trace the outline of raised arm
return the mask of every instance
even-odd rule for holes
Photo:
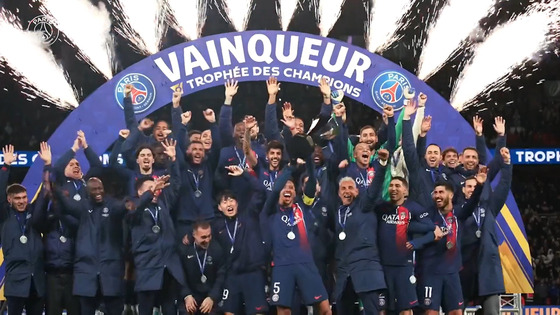
[[[272,188],[272,192],[270,193],[268,198],[267,198],[264,206],[264,210],[267,215],[272,215],[276,210],[276,206],[278,203],[280,193],[292,175],[294,168],[293,166],[288,166],[283,168],[276,180]]]
[[[72,146],[69,150],[65,152],[62,156],[58,158],[54,164],[53,169],[55,173],[56,179],[59,182],[63,180],[64,178],[64,171],[69,162],[74,158],[75,158],[76,153],[79,149],[80,148],[79,144],[79,140],[77,136]]]
[[[269,97],[267,103],[265,111],[265,120],[264,133],[267,141],[277,140],[284,144],[283,138],[281,136],[278,123],[277,114],[277,95],[280,88],[280,84],[276,77],[270,77],[266,82]]]
[[[177,142],[176,140],[172,140],[166,139],[162,144],[165,150],[165,153],[169,158],[171,162],[169,165],[169,172],[170,176],[169,183],[170,185],[162,191],[162,196],[165,203],[168,209],[173,209],[179,196],[181,185],[181,177],[179,168],[179,164],[177,160],[176,146]]]
[[[501,168],[502,164],[502,158],[499,153],[502,148],[506,147],[505,122],[505,120],[499,116],[495,118],[494,129],[498,135],[496,142],[495,152],[494,157],[488,164],[488,180],[493,181],[496,176],[497,176],[498,172]]]
[[[427,101],[427,95],[421,92],[418,96],[418,107],[414,121],[413,126],[413,136],[416,144],[419,134],[420,136],[422,123],[425,116],[425,105]]]
[[[389,155],[389,151],[385,149],[380,149],[378,152],[379,161],[374,162],[375,175],[373,180],[371,184],[367,189],[366,194],[365,203],[362,208],[362,211],[367,212],[375,210],[375,205],[381,200],[382,196],[382,188],[385,177],[386,168]]]
[[[252,147],[251,134],[251,130],[256,127],[257,122],[253,116],[249,116],[244,119],[245,131],[243,143],[243,152],[246,158],[248,164],[251,169],[255,168],[258,163],[257,158],[253,152]]]
[[[14,152],[14,145],[7,145],[2,148],[2,152],[4,157],[4,166],[0,170],[0,221],[2,222],[7,219],[8,215],[8,207],[7,194],[6,190],[8,185],[9,173],[11,165],[16,159]]]
[[[126,84],[124,90],[123,109],[125,118],[126,128],[130,130],[135,129],[138,127],[138,122],[135,117],[134,108],[132,103],[131,94],[133,88],[133,84]]]
[[[454,205],[454,212],[456,216],[459,220],[464,220],[474,212],[479,204],[480,198],[484,184],[487,179],[487,170],[485,166],[481,166],[478,172],[475,176],[477,183],[477,185],[470,198],[463,204],[458,204]]]
[[[389,152],[390,156],[392,156],[395,151],[397,146],[396,141],[396,133],[395,126],[394,113],[394,109],[391,105],[386,105],[383,109],[384,114],[387,116],[388,123],[387,128],[387,148]]]
[[[219,160],[221,149],[223,146],[223,140],[220,133],[218,129],[218,125],[216,123],[215,112],[211,109],[206,109],[203,113],[205,118],[210,124],[210,128],[212,136],[212,145],[209,152],[208,161],[210,164],[210,168],[213,173],[216,170]]]
[[[306,161],[306,170],[308,177],[307,182],[303,190],[303,200],[305,205],[310,206],[313,204],[315,197],[317,180],[315,172],[313,159],[313,155],[310,155]]]
[[[222,139],[222,145],[225,147],[230,146],[234,144],[233,136],[232,113],[232,101],[234,97],[238,90],[238,82],[232,79],[233,80],[227,80],[225,84],[225,98],[223,106],[221,108],[219,116],[219,129],[220,135]]]
[[[495,188],[491,196],[490,203],[490,209],[496,218],[506,201],[511,187],[512,177],[512,169],[510,153],[508,148],[502,148],[499,153],[502,159],[501,176],[499,182]]]
[[[89,164],[90,170],[97,171],[99,171],[99,169],[103,168],[103,165],[99,158],[99,156],[88,144],[84,132],[80,130],[79,132],[78,130],[78,138],[80,145],[84,150],[84,153]],[[88,173],[90,173],[89,170]]]

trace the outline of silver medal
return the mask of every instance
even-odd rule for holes
[[[478,230],[475,232],[475,236],[478,238],[481,238],[482,233],[480,232],[482,231]]]
[[[409,280],[411,284],[415,284],[416,282],[416,277],[413,275],[412,274],[409,278]]]
[[[342,232],[340,232],[338,236],[339,238],[339,240],[345,240],[346,236],[346,234],[343,230]]]
[[[75,201],[79,201],[81,200],[81,196],[77,193],[73,196],[73,198]]]
[[[161,229],[159,226],[160,225],[156,225],[152,226],[152,232],[155,233],[159,233]]]
[[[207,277],[203,274],[201,277],[201,283],[204,283],[202,284],[206,283],[207,279]]]
[[[291,231],[287,234],[287,238],[291,240],[294,240],[295,238],[296,237],[294,232],[292,231]]]
[[[194,196],[197,198],[200,198],[202,194],[203,193],[199,190],[197,190],[194,192]]]
[[[59,239],[62,243],[66,243],[67,242],[67,238],[64,236],[62,234],[59,238]]]
[[[25,235],[21,235],[19,239],[22,244],[26,244],[28,240],[28,239]]]

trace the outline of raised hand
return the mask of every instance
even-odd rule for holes
[[[176,155],[176,147],[177,141],[172,139],[165,139],[165,141],[161,142],[165,150],[164,153],[168,155],[169,158],[173,161],[175,161]]]
[[[506,164],[510,164],[511,162],[511,158],[509,149],[505,147],[502,147],[500,150],[500,154],[504,163]]]
[[[159,176],[155,181],[155,185],[151,189],[153,193],[166,187],[170,185],[168,182],[170,178],[170,175]]]
[[[172,130],[168,129],[162,131],[163,135],[167,138],[171,133],[172,135]]]
[[[486,166],[482,165],[480,165],[478,171],[478,172],[475,176],[475,178],[477,182],[479,185],[483,185],[486,182],[487,178],[488,169]]]
[[[483,132],[483,119],[477,115],[473,117],[473,127],[477,136],[482,136]]]
[[[38,152],[39,156],[44,162],[45,165],[51,165],[52,159],[52,155],[50,145],[49,146],[47,142],[41,142],[40,145],[40,151]]]
[[[501,116],[497,116],[496,118],[495,116],[495,121],[493,125],[494,129],[499,136],[504,136],[505,134],[505,121]]]
[[[207,121],[211,123],[215,123],[216,121],[215,114],[213,110],[208,108],[209,109],[204,110],[203,113],[204,116]]]
[[[236,176],[234,177],[240,176],[242,175],[244,171],[243,168],[242,168],[237,165],[232,165],[224,167],[228,170],[228,175],[231,176]]]
[[[378,157],[380,160],[386,162],[388,160],[389,156],[389,151],[386,149],[381,149],[377,151]]]
[[[245,125],[246,130],[249,130],[253,128],[257,125],[257,123],[256,119],[252,116],[246,116],[244,120],[243,121]]]
[[[394,110],[393,106],[387,105],[386,104],[383,108],[383,113],[389,118],[394,116]]]
[[[87,141],[85,135],[85,133],[81,130],[80,130],[77,132],[79,144],[85,149],[88,147]]]
[[[423,138],[431,128],[432,117],[428,115],[422,119],[420,134]]]
[[[343,169],[347,167],[348,167],[349,163],[350,162],[346,159],[342,161],[341,161],[338,166],[339,169]]]
[[[130,97],[133,86],[132,84],[126,84],[124,90],[125,97]]]
[[[286,120],[292,118],[294,118],[293,113],[294,112],[292,108],[292,106],[290,102],[285,102],[283,105],[282,111],[283,119]]]
[[[180,102],[183,92],[183,91],[182,87],[177,87],[173,93],[172,98],[172,103],[174,108],[176,108],[180,107]]]
[[[420,107],[424,107],[427,101],[427,95],[421,92],[418,97],[418,106]]]
[[[269,95],[277,95],[280,89],[280,84],[277,79],[278,78],[272,77],[270,77],[266,82],[267,86],[267,90]]]
[[[130,130],[126,129],[121,129],[119,132],[119,136],[125,139],[130,135]]]
[[[77,138],[75,139],[71,148],[74,152],[77,152],[80,148],[80,142],[79,137],[75,137]]]
[[[406,103],[404,107],[404,116],[403,118],[407,120],[417,111],[417,106],[416,101],[415,101],[412,99]]]
[[[346,108],[344,103],[342,102],[333,107],[334,112],[336,117],[345,117],[346,113]]]
[[[149,118],[143,118],[138,126],[138,128],[140,131],[144,131],[149,129],[153,127],[154,123],[154,121]]]
[[[4,164],[8,166],[9,166],[16,160],[16,156],[14,152],[14,146],[12,145],[7,145],[3,147],[2,151],[4,158]]]
[[[232,100],[234,95],[237,93],[238,89],[238,83],[236,80],[230,79],[232,80],[227,80],[225,84],[225,100],[224,104],[227,105],[231,105]]]
[[[192,117],[192,113],[191,111],[187,111],[181,114],[181,122],[183,125],[187,125],[190,121]]]
[[[321,77],[320,81],[319,79],[319,84],[320,90],[322,94],[324,99],[330,99],[331,95],[331,88],[328,84],[327,80],[325,77]]]

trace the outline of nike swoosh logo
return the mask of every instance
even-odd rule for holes
[[[194,257],[194,255],[187,255],[187,259],[190,259]]]
[[[460,307],[462,305],[465,303],[463,302],[460,302],[458,303]]]
[[[254,308],[258,311],[260,311],[264,308],[261,306],[259,307]]]
[[[408,303],[411,305],[413,305],[417,303],[417,300],[413,301]]]
[[[317,296],[314,296],[314,299],[317,300],[321,298],[323,296],[321,295]]]

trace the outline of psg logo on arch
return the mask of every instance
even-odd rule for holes
[[[144,112],[151,107],[155,100],[156,90],[153,83],[146,75],[138,73],[129,73],[118,81],[115,90],[115,97],[117,102],[121,108],[124,108],[124,104],[123,100],[125,96],[124,93],[125,86],[128,84],[132,84],[131,100],[136,114]]]
[[[402,74],[396,71],[386,71],[377,76],[374,81],[372,87],[372,97],[378,107],[383,108],[384,104],[394,106],[394,110],[400,110],[404,105],[404,90],[411,87],[410,81]]]

